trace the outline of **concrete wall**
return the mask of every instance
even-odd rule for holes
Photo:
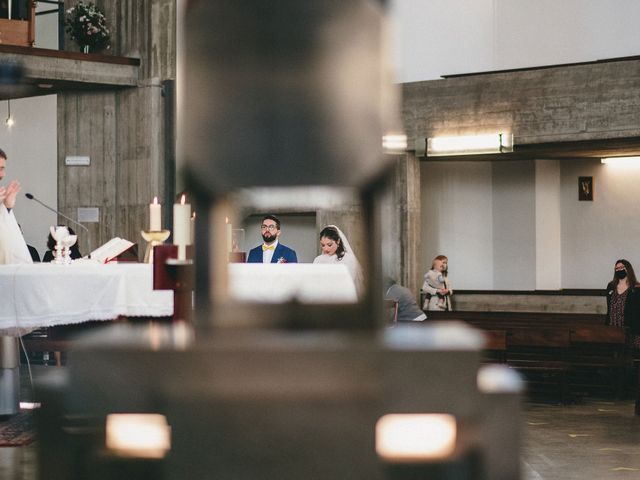
[[[172,152],[165,151],[165,137],[172,136],[172,126],[164,123],[166,108],[173,108],[165,102],[173,100],[163,95],[162,80],[175,79],[175,2],[171,0],[151,0],[142,2],[133,0],[97,1],[104,10],[112,31],[112,47],[108,52],[124,56],[139,57],[141,61],[139,83],[136,88],[113,91],[67,93],[60,95],[58,107],[58,184],[60,209],[74,219],[78,207],[96,207],[100,209],[100,223],[88,224],[93,249],[116,235],[143,244],[139,231],[148,226],[148,205],[156,195],[164,204],[173,203],[173,192],[165,192],[165,165]],[[82,170],[64,168],[64,156],[78,154],[91,155],[92,165]],[[67,49],[79,49],[70,40]],[[80,245],[85,249],[89,247],[83,237]]]
[[[403,85],[403,117],[409,145],[414,146],[416,140],[424,143],[425,138],[437,135],[469,135],[496,132],[513,132],[515,145],[527,145],[551,142],[611,139],[640,136],[640,60],[633,60],[495,74],[480,75],[414,83]]]
[[[458,292],[453,297],[453,308],[457,311],[484,311],[507,312],[542,312],[583,314],[606,314],[607,308],[605,295],[555,295],[523,294],[498,294],[494,293],[486,294],[464,293]]]

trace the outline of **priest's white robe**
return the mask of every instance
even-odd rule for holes
[[[0,205],[0,264],[8,264],[33,263],[31,256],[19,226],[15,218],[13,211],[9,211],[4,205]]]

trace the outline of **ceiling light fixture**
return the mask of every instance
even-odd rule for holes
[[[609,165],[630,165],[634,164],[636,165],[640,165],[640,156],[628,156],[624,157],[609,157],[601,158],[601,163]]]
[[[513,151],[513,135],[505,133],[495,133],[489,134],[462,136],[434,137],[427,139],[427,156],[442,156],[504,153]]]
[[[11,116],[10,99],[7,100],[8,112],[7,117],[5,121],[7,127],[11,128],[14,124],[15,123],[13,117]]]

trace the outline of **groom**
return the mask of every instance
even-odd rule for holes
[[[297,259],[296,252],[292,249],[279,243],[278,240],[281,232],[280,227],[280,221],[275,215],[266,215],[262,220],[261,229],[261,233],[264,243],[261,245],[250,250],[247,263],[297,263]]]

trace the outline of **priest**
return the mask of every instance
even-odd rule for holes
[[[16,198],[21,188],[20,184],[17,180],[13,180],[6,187],[0,186],[0,264],[32,263],[32,259],[25,241],[19,226],[15,218],[13,210],[16,202]],[[0,148],[0,181],[5,177],[7,157],[4,151]]]

